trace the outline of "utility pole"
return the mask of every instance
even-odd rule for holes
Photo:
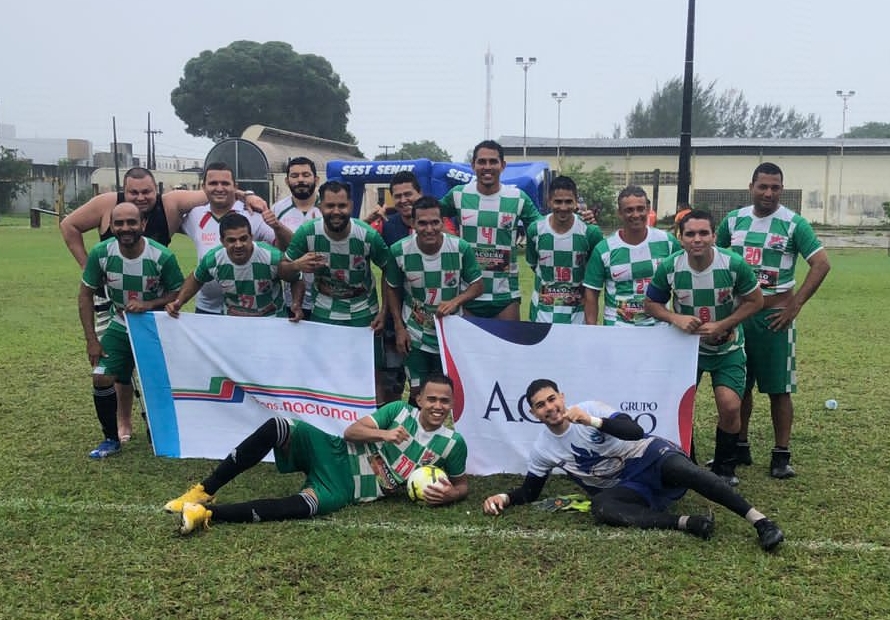
[[[149,111],[148,116],[148,123],[146,132],[147,136],[147,161],[145,167],[150,170],[156,170],[155,135],[164,133],[160,130],[152,130],[151,125],[151,116]]]

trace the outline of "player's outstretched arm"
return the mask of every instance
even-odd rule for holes
[[[90,230],[99,229],[106,217],[110,220],[110,212],[117,203],[117,192],[107,192],[94,197],[61,220],[60,227],[62,237],[71,253],[82,269],[86,266],[87,252],[84,242],[83,235]]]

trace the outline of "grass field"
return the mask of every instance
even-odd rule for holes
[[[434,511],[396,499],[348,509],[318,521],[216,526],[187,540],[174,535],[174,520],[159,507],[210,471],[208,461],[160,459],[152,456],[142,424],[122,456],[93,463],[85,455],[99,440],[90,394],[88,366],[75,306],[79,272],[52,224],[34,231],[5,217],[0,225],[0,425],[0,618],[308,618],[479,619],[658,618],[713,619],[890,618],[890,601],[885,580],[890,557],[886,422],[890,405],[887,304],[890,293],[890,259],[884,251],[833,251],[829,279],[799,318],[799,381],[793,449],[798,478],[777,482],[767,476],[771,431],[765,398],[758,398],[752,440],[756,465],[740,469],[743,494],[782,525],[788,541],[775,556],[760,552],[752,527],[716,506],[717,532],[709,543],[677,532],[646,532],[593,526],[584,514],[545,514],[525,506],[496,519],[481,515],[482,498],[520,482],[514,475],[472,479],[468,501]],[[263,463],[223,490],[225,501],[291,494],[299,481]],[[715,417],[708,389],[698,397],[696,438],[703,455],[711,450]],[[691,494],[678,505],[683,512],[708,510],[708,502]],[[195,264],[187,239],[173,244],[186,270]],[[544,491],[552,496],[571,487],[556,479]],[[827,397],[839,400],[839,409],[830,412],[822,406]]]

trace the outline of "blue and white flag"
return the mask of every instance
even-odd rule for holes
[[[276,415],[304,420],[330,433],[341,434],[349,424],[375,410],[373,331],[368,328],[344,327],[304,321],[293,323],[281,318],[262,318],[185,314],[175,319],[162,312],[127,314],[128,329],[141,383],[155,453],[160,456],[222,458],[269,417]]]

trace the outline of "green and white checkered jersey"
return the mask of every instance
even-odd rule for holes
[[[744,262],[740,256],[726,249],[715,247],[713,261],[709,267],[702,271],[696,271],[689,265],[687,252],[683,251],[673,254],[659,264],[650,284],[666,297],[672,294],[672,310],[679,314],[698,317],[703,323],[723,320],[732,314],[738,306],[739,298],[755,291],[758,287],[757,279],[752,268]],[[718,342],[710,342],[700,339],[699,354],[710,355],[726,354],[744,346],[744,332],[741,325],[736,325],[731,336]]]
[[[638,245],[631,245],[623,241],[617,231],[602,241],[595,247],[588,264],[584,279],[584,286],[598,291],[605,290],[603,325],[638,326],[653,326],[658,322],[643,311],[646,289],[660,261],[682,248],[679,242],[671,233],[649,227],[646,239]]]
[[[109,299],[112,301],[114,313],[109,329],[126,332],[126,325],[124,317],[125,305],[131,301],[140,301],[147,302],[156,300],[170,292],[177,291],[182,287],[184,279],[176,258],[172,251],[154,240],[144,237],[145,246],[139,257],[132,259],[124,257],[121,253],[117,239],[112,238],[98,244],[90,250],[81,281],[90,289],[97,289],[104,285]]]
[[[194,271],[195,279],[202,283],[216,281],[222,289],[224,304],[223,313],[244,316],[287,316],[282,293],[282,285],[278,275],[278,266],[282,258],[282,252],[274,247],[262,242],[255,242],[252,255],[244,265],[238,265],[232,262],[223,246],[218,246],[205,254]]]
[[[357,443],[347,442],[348,453],[355,483],[355,499],[359,501],[371,501],[385,495],[390,495],[402,487],[416,467],[432,464],[443,469],[450,478],[459,477],[466,473],[467,446],[463,438],[458,432],[443,426],[431,432],[424,430],[419,421],[420,410],[402,401],[394,401],[383,406],[371,415],[380,429],[392,429],[402,425],[411,438],[397,445],[388,442],[368,443]]]
[[[517,257],[515,242],[517,224],[521,219],[527,230],[533,222],[542,217],[531,199],[521,190],[514,186],[502,185],[499,192],[490,196],[480,195],[475,184],[453,187],[441,200],[443,217],[457,216],[461,238],[467,241],[473,249],[483,274],[484,291],[476,300],[503,303],[520,298]]]
[[[798,254],[808,259],[823,247],[808,221],[781,204],[771,215],[762,218],[755,216],[753,205],[730,212],[717,228],[716,242],[718,246],[730,248],[743,257],[746,262],[753,267],[765,297],[795,289],[795,265]]]
[[[314,205],[305,213],[294,205],[292,195],[287,197],[273,204],[271,208],[281,224],[287,227],[290,231],[294,231],[306,221],[321,217],[321,211]],[[304,273],[302,275],[305,286],[302,308],[309,310],[313,308],[312,285],[314,274]],[[292,300],[290,285],[284,282],[283,289],[285,304],[289,308]]]
[[[598,226],[585,224],[577,215],[571,228],[566,233],[555,233],[550,222],[550,215],[533,223],[527,230],[526,258],[535,275],[530,307],[530,320],[535,322],[584,324],[583,301],[583,283],[586,267],[591,253],[596,245],[604,238]]]
[[[180,224],[180,232],[191,238],[196,248],[199,262],[208,251],[222,243],[219,237],[219,219],[213,213],[208,204],[191,209],[183,218]],[[230,211],[241,213],[249,220],[254,241],[262,241],[272,244],[276,241],[275,233],[264,221],[261,215],[246,208],[242,202],[236,201]],[[196,307],[204,311],[219,314],[223,312],[223,293],[216,282],[211,282],[202,287],[196,297]]]
[[[481,278],[482,274],[473,251],[467,242],[455,236],[445,233],[443,243],[439,251],[431,255],[425,254],[418,248],[415,234],[402,239],[391,246],[392,259],[386,269],[386,280],[391,287],[402,291],[403,302],[401,315],[413,344],[419,345],[421,350],[433,353],[439,353],[435,324],[435,313],[441,303],[455,298],[470,284]]]
[[[356,219],[351,219],[349,235],[342,241],[331,240],[325,233],[323,219],[319,218],[305,223],[295,231],[285,255],[291,260],[295,260],[310,252],[318,252],[325,256],[325,265],[315,271],[313,285],[314,304],[313,309],[313,318],[334,322],[348,322],[365,321],[369,324],[379,310],[379,306],[371,262],[384,269],[390,258],[389,249],[380,235],[368,225]]]

